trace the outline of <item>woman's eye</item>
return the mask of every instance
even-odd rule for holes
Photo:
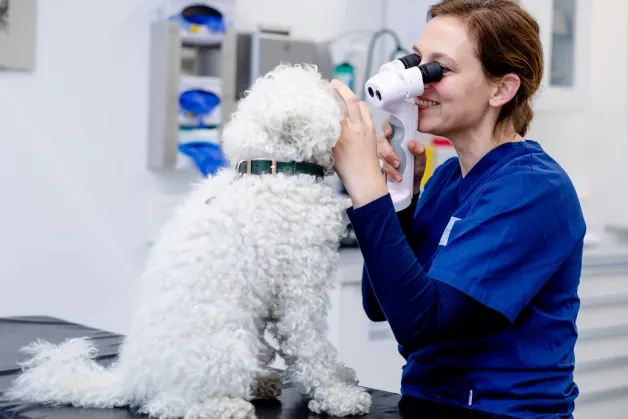
[[[447,67],[439,63],[441,66],[443,73],[449,72],[452,70]]]

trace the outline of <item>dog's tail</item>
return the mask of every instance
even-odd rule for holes
[[[97,351],[93,343],[85,338],[76,338],[67,340],[59,345],[39,340],[23,348],[22,351],[32,355],[30,359],[22,363],[22,372],[3,395],[12,400],[57,405],[71,405],[81,407],[91,407],[108,408],[124,406],[122,377],[118,375],[114,369],[108,369],[98,364],[94,359]]]

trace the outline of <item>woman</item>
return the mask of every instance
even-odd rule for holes
[[[377,159],[382,159],[389,179],[398,176],[395,156],[385,136],[377,139],[369,109],[338,80],[332,83],[347,105],[348,116],[343,122],[343,131],[334,152],[337,172],[354,205],[347,211],[364,257],[363,307],[371,321],[388,321],[407,362],[402,372],[401,391],[405,396],[439,401],[483,411],[525,418],[571,418],[578,389],[573,379],[576,320],[579,307],[578,288],[586,226],[574,187],[563,169],[535,142],[523,139],[533,115],[530,99],[539,86],[543,71],[542,50],[537,22],[511,0],[445,0],[431,7],[427,26],[414,46],[424,62],[437,61],[446,69],[441,80],[426,87],[423,96],[417,99],[420,108],[419,131],[449,138],[458,156],[442,164],[428,181],[419,199],[419,187],[425,165],[424,147],[413,141],[410,146],[416,158],[414,205],[396,215]],[[392,134],[384,124],[385,135]]]

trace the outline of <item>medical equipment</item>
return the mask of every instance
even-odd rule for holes
[[[184,92],[180,94],[179,99],[180,111],[184,116],[197,119],[199,128],[203,128],[205,125],[204,117],[211,113],[219,103],[219,97],[214,93],[199,89],[192,89]]]
[[[218,128],[182,128],[179,130],[178,153],[175,170],[192,170],[199,173],[204,177],[215,174],[218,170],[228,165],[228,162],[222,150],[221,143],[220,132]]]
[[[233,25],[235,14],[235,0],[164,0],[164,6],[163,17],[178,24],[181,38],[185,42],[200,45],[214,45],[219,44],[226,33]]]
[[[179,143],[179,151],[183,154],[189,157],[203,177],[207,177],[214,174],[223,167],[227,166],[228,163],[223,153],[221,148],[218,144],[206,141],[197,141],[193,142]]]
[[[201,128],[218,126],[220,122],[220,116],[221,88],[222,82],[219,77],[202,76],[180,75],[179,98],[179,112],[178,121],[180,126],[187,127],[196,127]]]
[[[225,124],[237,107],[237,103],[257,78],[272,70],[281,63],[292,64],[315,64],[324,79],[332,79],[334,74],[334,66],[328,41],[320,41],[292,36],[290,28],[262,25],[253,31],[242,31],[234,29],[228,32],[223,42],[223,54],[221,58],[221,76],[222,84],[221,107],[221,126]]]
[[[372,77],[365,83],[366,99],[372,105],[390,114],[390,121],[393,131],[390,142],[395,153],[400,161],[398,169],[403,179],[399,182],[388,180],[387,185],[397,212],[407,208],[410,204],[413,196],[414,180],[414,155],[408,150],[408,143],[410,139],[414,139],[418,124],[419,110],[414,98],[423,95],[425,84],[433,83],[441,79],[443,72],[442,66],[436,62],[421,64],[421,57],[416,54],[410,54],[398,59],[388,62],[381,66],[378,73]]]

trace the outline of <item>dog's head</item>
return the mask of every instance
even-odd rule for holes
[[[341,133],[340,123],[342,116],[340,108],[326,80],[322,79],[315,66],[303,65],[281,65],[256,81],[239,102],[236,112],[231,116],[222,134],[223,151],[230,162],[234,164],[241,160],[263,158],[287,161],[302,161],[321,165],[327,174],[333,173],[333,159],[332,150]]]

